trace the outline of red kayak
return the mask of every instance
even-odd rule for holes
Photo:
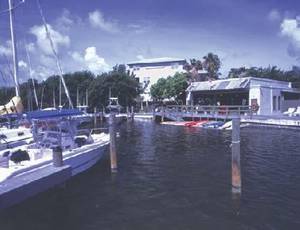
[[[184,126],[189,127],[196,127],[197,125],[197,127],[202,125],[203,124],[207,123],[209,121],[193,121],[189,122],[186,122],[184,125]]]

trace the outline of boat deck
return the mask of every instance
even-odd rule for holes
[[[8,207],[16,204],[25,200],[26,199],[57,185],[62,184],[72,176],[72,170],[71,166],[67,165],[60,167],[54,167],[50,165],[39,170],[39,173],[35,173],[34,171],[10,179],[0,183],[0,210],[4,209]]]

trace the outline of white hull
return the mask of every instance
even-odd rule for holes
[[[88,169],[98,162],[102,157],[109,143],[109,138],[108,134],[104,134],[93,143],[72,150],[68,150],[63,152],[63,159],[64,165],[68,165],[71,166],[72,172],[72,176],[82,172]],[[23,161],[20,165],[16,165],[10,162],[9,168],[0,168],[0,183],[8,179],[31,173],[38,173],[39,169],[52,165],[52,150],[48,149],[43,150],[29,151],[31,160],[29,161]],[[35,158],[40,155],[43,157],[35,160]],[[26,149],[27,146],[21,146],[20,148]]]

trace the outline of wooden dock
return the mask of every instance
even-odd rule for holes
[[[255,113],[251,106],[182,106],[176,105],[174,106],[165,106],[157,108],[154,113],[156,120],[161,121],[169,120],[170,121],[189,121],[205,119],[224,120],[230,120],[238,115],[238,116],[242,117],[251,118]]]
[[[155,120],[159,122],[168,121],[188,121],[211,120],[218,120],[227,121],[231,120],[237,116],[240,117],[242,123],[259,126],[268,126],[288,128],[300,128],[300,117],[298,116],[274,115],[267,116],[265,115],[257,115],[255,111],[256,110],[249,106],[176,106],[166,106],[157,108],[154,114]]]

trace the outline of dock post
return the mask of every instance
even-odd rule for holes
[[[105,108],[103,106],[102,111],[101,122],[103,122],[105,117]]]
[[[109,120],[109,125],[110,143],[110,153],[111,171],[114,172],[112,173],[117,172],[117,160],[116,145],[116,141],[115,124],[115,115],[114,113],[110,113]]]
[[[63,162],[62,149],[60,146],[56,146],[58,147],[53,148],[53,154],[52,152],[53,162],[53,166],[56,167],[61,167],[63,166]]]
[[[97,125],[97,109],[98,108],[94,107],[94,127],[98,126]]]
[[[232,119],[232,193],[236,194],[240,194],[241,192],[241,176],[240,157],[240,116],[238,115]]]
[[[128,121],[130,117],[129,106],[126,106],[126,109],[127,119]]]
[[[134,118],[134,108],[135,107],[131,106],[131,119],[133,122]]]
[[[165,107],[163,105],[163,108],[161,116],[161,122],[164,122],[165,112]]]

